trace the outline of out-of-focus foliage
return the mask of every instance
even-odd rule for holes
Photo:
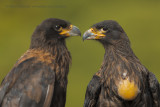
[[[41,23],[44,19],[49,18],[59,18],[64,19],[69,21],[73,24],[79,27],[82,33],[86,30],[93,24],[101,21],[110,19],[118,21],[122,26],[128,35],[129,37],[134,51],[141,61],[148,69],[154,73],[160,81],[160,16],[160,0],[145,0],[123,1],[114,0],[110,1],[104,0],[78,0],[80,1],[72,0],[20,0],[1,0],[0,3],[0,82],[4,77],[11,69],[18,58],[28,49],[30,42],[30,38],[36,26]],[[83,42],[81,37],[72,37],[67,40],[67,45],[72,55],[72,66],[70,67],[69,80],[67,92],[67,100],[66,107],[82,107],[84,100],[86,88],[94,73],[98,71],[102,61],[104,53],[104,50],[100,43],[93,41],[87,41]]]

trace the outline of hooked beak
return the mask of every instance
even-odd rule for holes
[[[86,40],[88,40],[95,39],[96,35],[96,34],[91,32],[91,29],[87,30],[83,35],[83,41]]]
[[[69,33],[71,37],[72,36],[81,36],[81,33],[78,27],[74,26],[73,26]]]
[[[83,41],[86,40],[99,39],[100,39],[106,35],[102,33],[104,32],[102,32],[96,29],[92,28],[88,30],[84,33],[83,37]]]
[[[72,36],[81,36],[81,32],[80,32],[79,28],[73,25],[70,25],[68,29],[63,29],[60,33],[60,35],[63,35],[67,37]]]

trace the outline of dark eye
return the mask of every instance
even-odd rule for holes
[[[108,30],[105,26],[103,29],[102,27],[103,31],[107,31]]]
[[[103,33],[104,33],[108,31],[108,28],[104,27],[99,30]]]
[[[55,30],[59,31],[63,29],[62,28],[60,25],[56,25],[55,28]]]

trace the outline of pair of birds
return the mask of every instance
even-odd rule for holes
[[[77,27],[66,21],[59,19],[51,18],[44,21],[37,27],[32,36],[31,40],[31,44],[29,49],[16,63],[11,71],[7,75],[2,82],[0,88],[0,107],[64,107],[66,101],[67,77],[69,70],[69,65],[71,61],[71,57],[70,53],[67,48],[64,40],[70,36],[77,36],[81,35],[80,31]],[[96,40],[103,44],[105,51],[104,59],[101,67],[99,71],[94,75],[87,88],[85,98],[84,107],[160,107],[160,89],[159,84],[155,76],[144,67],[140,62],[133,52],[130,46],[130,42],[126,34],[120,25],[116,22],[111,20],[107,20],[96,24],[92,26],[89,30],[85,32],[83,36],[83,40],[87,40],[92,39]]]

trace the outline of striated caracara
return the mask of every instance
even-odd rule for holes
[[[160,107],[160,89],[158,81],[154,75],[145,68],[141,63],[132,50],[130,46],[130,42],[126,34],[120,25],[115,21],[109,20],[105,20],[107,21],[100,22],[92,26],[89,30],[85,32],[83,36],[83,40],[89,40],[93,39],[98,41],[102,44],[103,44],[105,51],[104,59],[100,69],[93,77],[88,86],[87,89],[85,97],[84,107]]]
[[[69,37],[70,36],[80,36],[81,34],[78,28],[75,26],[64,20],[52,18],[51,18],[42,22],[35,30],[32,36],[31,41],[30,47],[20,58],[16,63],[13,68],[7,75],[2,82],[0,88],[0,107],[65,107],[66,96],[67,82],[67,77],[69,70],[69,65],[71,61],[71,56],[66,46],[65,39]]]

